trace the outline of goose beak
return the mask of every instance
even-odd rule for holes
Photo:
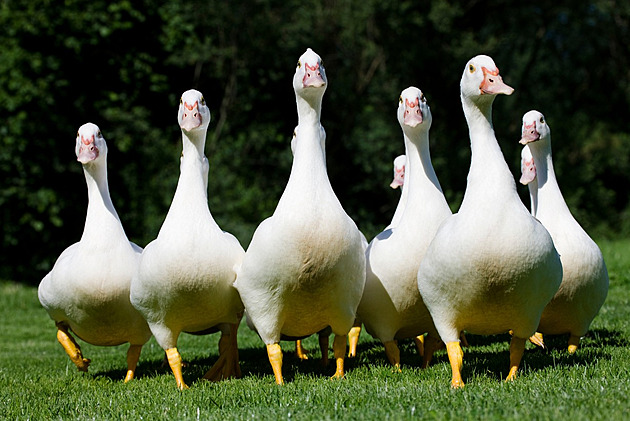
[[[191,105],[185,102],[181,105],[184,107],[180,124],[181,129],[186,131],[190,131],[202,125],[202,118],[199,112],[198,107],[198,101]]]
[[[395,172],[394,178],[391,184],[390,185],[391,188],[395,189],[401,186],[403,186],[404,182],[404,167],[400,169],[396,169]]]
[[[513,93],[514,89],[503,82],[502,78],[499,74],[499,70],[498,69],[491,71],[484,67],[482,67],[484,78],[480,86],[481,94],[488,94],[492,95],[501,94],[510,95]]]
[[[302,83],[304,88],[311,87],[315,87],[315,88],[324,86],[326,84],[321,73],[319,63],[316,63],[315,66],[311,66],[307,63],[305,63],[305,71]]]
[[[85,164],[94,160],[99,157],[99,149],[96,147],[94,135],[88,138],[86,138],[81,135],[81,144],[77,156],[77,160],[83,164]]]
[[[522,137],[519,142],[520,144],[525,145],[531,142],[534,142],[540,139],[540,135],[536,128],[536,122],[530,125],[524,125],[522,132]]]
[[[423,122],[423,117],[422,112],[420,108],[418,98],[416,98],[415,102],[411,102],[407,99],[405,99],[404,124],[411,127],[415,127]]]

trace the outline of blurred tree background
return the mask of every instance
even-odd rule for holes
[[[297,59],[309,46],[323,57],[330,83],[324,98],[322,122],[327,132],[328,175],[343,206],[369,239],[389,223],[400,193],[389,188],[393,158],[405,151],[395,112],[400,91],[413,84],[423,90],[432,109],[431,152],[435,168],[452,210],[457,211],[464,191],[470,156],[467,130],[459,97],[459,80],[467,60],[480,53],[492,56],[515,94],[495,100],[494,124],[503,152],[517,179],[519,175],[521,115],[533,108],[544,113],[551,128],[555,166],[563,193],[575,216],[595,238],[630,236],[630,2],[619,0],[583,0],[536,3],[503,0],[433,1],[328,1],[300,0],[208,1],[0,0],[0,278],[37,285],[63,249],[81,238],[87,202],[85,181],[73,151],[77,127],[89,121],[99,125],[109,145],[109,190],[130,239],[143,247],[156,236],[172,199],[179,172],[181,135],[175,119],[181,93],[193,87],[203,92],[213,115],[205,150],[210,162],[209,205],[217,222],[247,246],[257,225],[272,213],[288,179],[292,160],[289,145],[297,117],[291,81]],[[526,205],[530,205],[525,186],[518,186]]]

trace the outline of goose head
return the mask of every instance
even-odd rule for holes
[[[476,102],[491,102],[497,94],[511,95],[514,89],[503,82],[502,78],[499,74],[499,70],[491,57],[484,55],[478,55],[468,61],[464,70],[460,84],[461,94],[463,98],[469,98]]]
[[[530,148],[526,145],[521,152],[521,177],[519,181],[522,185],[527,185],[533,181],[536,177],[536,168],[532,154]]]
[[[421,90],[415,87],[409,87],[402,91],[399,99],[399,103],[397,113],[398,120],[404,132],[409,133],[418,130],[429,130],[432,122],[432,116],[426,99]]]
[[[98,126],[92,123],[86,123],[78,129],[75,146],[75,151],[78,161],[84,165],[95,162],[101,159],[105,159],[107,155],[107,145]]]
[[[548,141],[550,134],[550,129],[546,122],[544,115],[536,110],[532,110],[524,114],[522,121],[522,136],[519,142],[524,145],[542,140]]]
[[[207,130],[211,117],[209,109],[201,92],[192,89],[183,93],[180,99],[180,103],[178,113],[178,122],[182,130],[187,133],[199,132]]]
[[[403,186],[404,182],[405,169],[406,161],[406,155],[398,155],[394,160],[394,178],[390,186],[391,188],[395,189],[401,186]]]
[[[327,84],[327,79],[324,67],[320,56],[309,48],[300,57],[297,64],[293,80],[293,86],[296,94],[308,100],[312,98],[321,98],[326,90]]]

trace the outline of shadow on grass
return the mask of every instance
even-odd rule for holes
[[[537,371],[550,367],[568,367],[589,365],[598,359],[610,359],[610,353],[606,351],[606,347],[629,347],[630,343],[622,332],[605,329],[594,329],[583,338],[577,352],[571,355],[566,352],[568,335],[545,336],[546,350],[528,345],[521,364],[521,369]],[[509,334],[484,336],[467,334],[469,346],[464,348],[464,381],[474,373],[485,373],[498,379],[504,379],[509,369]],[[283,349],[283,375],[285,382],[293,382],[297,376],[304,374],[316,377],[329,378],[335,373],[335,365],[332,349],[329,349],[329,364],[323,367],[319,349],[309,349],[309,360],[301,361],[292,350]],[[390,366],[382,344],[379,340],[365,338],[359,342],[356,358],[345,358],[345,371],[350,372],[355,368],[367,365]],[[273,380],[273,372],[264,347],[260,346],[239,349],[240,364],[243,377],[253,376],[260,377],[269,376]],[[200,356],[187,360],[183,372],[185,382],[189,385],[202,380],[203,376],[212,366],[219,356],[213,353],[207,356]],[[136,372],[136,379],[148,378],[166,375],[172,376],[170,368],[163,358],[141,359]],[[421,368],[422,360],[412,339],[399,341],[402,368]],[[96,378],[103,377],[115,381],[123,381],[127,369],[121,368],[91,373]],[[443,348],[434,353],[431,365],[448,364],[448,357]],[[173,388],[176,382],[172,378]]]

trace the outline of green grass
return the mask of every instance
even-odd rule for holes
[[[293,343],[283,343],[285,386],[276,387],[263,343],[244,325],[239,330],[239,342],[243,379],[212,383],[200,379],[217,357],[218,334],[202,337],[181,335],[178,348],[189,365],[184,369],[185,380],[192,388],[182,392],[177,390],[170,369],[162,366],[163,352],[152,338],[143,350],[135,381],[124,384],[126,346],[96,347],[82,343],[84,355],[92,360],[89,374],[78,372],[56,341],[54,325],[37,301],[36,289],[8,282],[0,283],[0,323],[2,335],[0,357],[0,417],[7,419],[254,419],[406,419],[413,418],[436,419],[625,419],[630,411],[630,240],[600,243],[608,266],[611,286],[607,300],[575,356],[566,354],[566,337],[546,337],[550,350],[542,351],[529,344],[517,380],[510,383],[502,381],[508,370],[508,336],[469,336],[470,347],[464,349],[464,379],[468,385],[462,390],[450,390],[450,368],[445,351],[438,351],[430,369],[422,370],[412,342],[401,343],[402,373],[394,373],[386,361],[382,346],[363,331],[356,359],[346,360],[347,374],[344,380],[330,380],[334,367],[321,368],[316,337],[308,338],[304,343],[312,353],[310,361],[300,362],[292,355]]]

